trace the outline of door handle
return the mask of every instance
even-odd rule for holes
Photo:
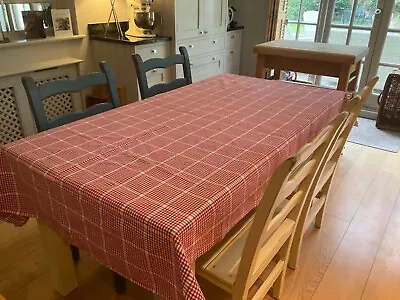
[[[377,8],[375,12],[375,15],[380,15],[382,13],[382,9],[378,8]]]

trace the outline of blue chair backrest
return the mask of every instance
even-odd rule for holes
[[[24,87],[31,107],[38,131],[40,132],[82,119],[120,106],[120,102],[115,78],[109,65],[105,62],[101,62],[100,65],[101,72],[85,75],[72,80],[60,80],[45,83],[39,86],[31,76],[25,76],[21,79]],[[52,120],[48,119],[44,108],[43,101],[52,96],[65,93],[69,93],[80,92],[85,89],[97,85],[107,85],[109,102],[98,104],[82,112],[71,112],[58,117]]]
[[[135,67],[141,95],[142,100],[146,99],[153,96],[182,87],[187,85],[192,84],[192,79],[190,63],[189,56],[186,48],[182,46],[179,49],[180,54],[176,54],[165,58],[152,58],[144,62],[139,54],[133,54],[133,60]],[[173,81],[169,83],[163,83],[155,85],[149,88],[148,80],[146,73],[152,70],[162,68],[164,69],[174,65],[183,65],[184,78],[178,78]]]

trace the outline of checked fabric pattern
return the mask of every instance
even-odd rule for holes
[[[343,107],[345,101],[344,92],[308,86],[225,74],[136,103],[35,135],[4,146],[0,155],[0,218],[21,226],[30,217],[38,218],[50,225],[64,238],[108,267],[141,286],[168,299],[204,299],[203,295],[191,269],[191,264],[225,236],[232,227],[259,203],[267,182],[278,165],[312,139]]]

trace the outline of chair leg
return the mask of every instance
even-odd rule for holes
[[[288,260],[288,267],[293,270],[296,270],[298,266],[300,256],[300,252],[302,244],[303,238],[303,226],[296,226],[298,227],[294,235],[293,241],[291,247]]]
[[[127,287],[126,279],[120,275],[114,272],[113,271],[114,285],[115,292],[119,295],[121,295],[126,293]]]
[[[323,226],[322,225],[324,217],[325,209],[326,205],[326,201],[319,211],[316,216],[315,221],[315,227],[319,229]]]
[[[78,262],[80,258],[80,255],[79,248],[75,247],[77,246],[70,245],[71,252],[72,256],[74,262]]]

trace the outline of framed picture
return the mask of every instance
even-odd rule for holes
[[[31,39],[46,38],[45,29],[44,31],[43,12],[41,11],[22,11],[22,15],[24,24],[24,32],[25,30],[26,39]]]
[[[69,9],[51,9],[52,21],[53,23],[54,33],[56,37],[71,36],[73,35],[71,18],[70,11]]]

